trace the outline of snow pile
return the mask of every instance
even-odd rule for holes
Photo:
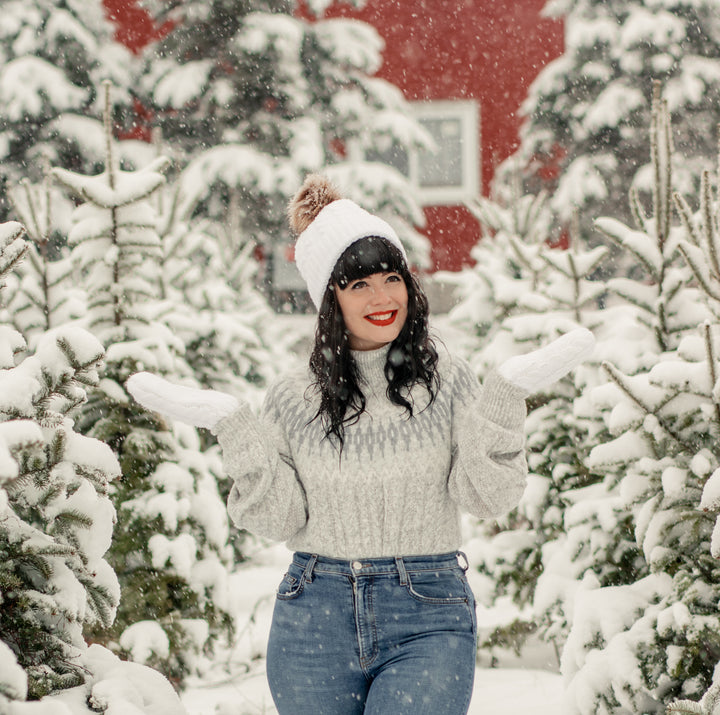
[[[155,670],[135,663],[125,662],[101,646],[95,644],[85,648],[80,657],[80,661],[88,676],[85,684],[43,698],[36,702],[11,702],[3,712],[9,715],[88,715],[102,711],[108,715],[189,715],[169,682]],[[3,645],[0,641],[0,655]]]

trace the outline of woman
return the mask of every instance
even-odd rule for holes
[[[280,715],[466,713],[472,693],[476,646],[475,600],[464,573],[468,566],[461,552],[460,514],[463,510],[482,518],[498,516],[517,505],[525,487],[524,400],[534,386],[559,378],[588,353],[593,337],[586,331],[574,331],[542,350],[512,360],[487,376],[482,388],[466,362],[438,350],[428,334],[428,303],[408,266],[403,246],[390,225],[339,195],[322,177],[310,176],[290,205],[291,226],[299,233],[295,259],[319,314],[310,367],[284,376],[269,387],[260,419],[223,394],[185,389],[170,406],[153,376],[133,376],[128,386],[141,403],[214,431],[222,448],[225,467],[234,482],[227,506],[236,525],[274,540],[284,541],[296,553],[278,589],[267,654],[268,681]]]

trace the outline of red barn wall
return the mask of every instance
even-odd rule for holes
[[[150,14],[143,8],[138,5],[138,0],[102,0],[106,16],[116,25],[115,40],[124,45],[134,53],[139,53],[147,45],[165,36],[175,25],[171,22],[166,22],[158,25]]]

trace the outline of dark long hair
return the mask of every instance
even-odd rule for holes
[[[423,385],[429,393],[428,406],[434,401],[439,382],[436,370],[438,355],[428,329],[428,300],[418,282],[409,270],[402,254],[396,247],[383,238],[372,236],[357,241],[350,245],[339,258],[335,266],[320,308],[313,349],[310,360],[310,368],[315,377],[314,385],[320,393],[320,407],[313,420],[320,418],[327,438],[336,437],[342,451],[345,425],[356,423],[365,408],[366,400],[359,383],[358,371],[350,350],[349,337],[335,292],[335,286],[344,289],[351,282],[375,273],[396,272],[404,279],[408,295],[408,314],[401,331],[390,347],[384,369],[388,384],[386,395],[391,402],[406,409],[409,417],[413,415],[413,403],[408,389],[417,384]]]

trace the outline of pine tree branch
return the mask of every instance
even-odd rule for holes
[[[103,628],[108,628],[112,625],[114,618],[115,610],[118,604],[115,598],[110,590],[104,586],[98,583],[86,573],[81,573],[78,577],[81,584],[85,587],[88,597],[88,602],[91,610],[96,619],[99,621]]]
[[[653,315],[654,305],[648,301],[640,300],[632,291],[624,290],[624,285],[620,283],[613,283],[608,286],[609,291],[631,304],[640,309],[647,315]],[[652,322],[645,317],[640,318],[648,327],[652,327]]]
[[[650,125],[650,139],[651,161],[654,176],[652,197],[653,205],[653,214],[655,218],[655,228],[658,245],[662,246],[662,242],[660,234],[663,223],[661,214],[662,210],[662,202],[661,193],[662,180],[661,171],[659,126],[660,96],[661,86],[659,80],[654,80],[652,87],[651,120]]]
[[[629,245],[622,240],[622,238],[611,231],[609,226],[599,220],[595,222],[596,228],[621,248],[627,251],[634,256],[637,260],[644,268],[648,274],[654,281],[660,283],[662,275],[658,273],[658,269],[648,261],[641,251],[636,250],[632,245]],[[660,254],[659,262],[662,263],[663,254]],[[653,240],[648,234],[648,242]],[[626,230],[627,226],[621,224]],[[662,265],[660,269],[662,272]]]
[[[110,96],[111,92],[111,84],[110,80],[104,80],[102,84],[104,95],[104,102],[103,121],[106,146],[106,169],[110,188],[115,190],[116,184],[114,150],[114,140],[112,126],[112,116]]]
[[[720,431],[720,404],[715,397],[715,387],[717,383],[716,357],[714,353],[714,349],[710,324],[707,321],[703,326],[703,333],[705,344],[706,354],[710,373],[711,385],[711,398],[714,404],[715,410],[715,418],[717,425],[718,431]]]
[[[716,300],[720,301],[720,290],[716,290],[711,283],[709,283],[701,265],[697,263],[691,251],[681,241],[678,245],[678,249],[704,292],[710,297]]]
[[[683,196],[677,192],[673,192],[673,197],[675,201],[676,208],[682,224],[691,243],[699,247],[702,243],[692,219],[692,212],[689,205]]]
[[[602,367],[611,380],[616,384],[627,397],[644,411],[646,415],[653,415],[662,429],[681,446],[688,451],[692,450],[692,446],[684,440],[669,426],[664,418],[659,414],[660,410],[667,402],[662,403],[657,409],[652,409],[641,400],[632,390],[625,380],[625,375],[621,372],[610,362],[604,360]]]
[[[668,348],[666,337],[669,333],[667,322],[666,307],[665,297],[661,294],[658,299],[656,305],[656,312],[657,322],[654,327],[657,342],[662,351],[664,351]]]
[[[693,715],[714,715],[716,712],[716,708],[720,700],[720,683],[713,683],[704,694],[700,701],[680,700],[668,705],[666,712]]]
[[[73,529],[77,527],[88,529],[93,525],[94,521],[92,517],[77,510],[70,510],[62,511],[55,516],[54,523],[53,533],[68,534]]]
[[[663,235],[666,241],[670,233],[672,198],[672,157],[674,149],[672,135],[670,117],[667,100],[663,99],[661,103],[661,112],[663,128],[663,136],[665,143],[665,159],[664,174],[665,182],[663,196],[663,214],[664,218]]]
[[[581,316],[579,307],[580,295],[580,289],[581,277],[578,272],[573,251],[571,248],[568,254],[568,261],[572,275],[573,295],[573,308],[575,321],[579,324],[581,324]]]
[[[702,172],[701,187],[701,209],[703,217],[703,227],[704,237],[707,248],[711,269],[716,279],[720,281],[720,262],[718,256],[717,241],[717,233],[714,223],[712,189],[710,183],[710,176],[708,171]]]
[[[525,244],[520,241],[513,236],[509,236],[508,242],[520,265],[530,272],[531,274],[536,275],[538,272],[534,270],[531,262],[523,252],[522,248],[526,248]]]
[[[666,710],[666,713],[670,714],[685,715],[705,715],[702,706],[697,702],[686,700],[678,701],[669,705]]]
[[[632,186],[629,191],[629,203],[633,217],[638,228],[640,230],[644,233],[648,233],[647,217],[645,215],[641,204],[639,192],[636,186]]]
[[[23,220],[27,222],[28,233],[35,241],[39,246],[43,241],[43,237],[40,228],[40,224],[34,198],[30,186],[30,182],[26,179],[22,179],[19,184],[20,190],[24,193],[26,202],[27,212],[22,211],[23,208],[15,197],[15,191],[9,191],[11,200],[16,210],[22,217],[25,213]]]
[[[0,234],[0,290],[5,284],[3,278],[12,272],[23,259],[29,249],[29,244],[23,238],[26,229],[20,224],[11,222],[4,224],[0,224],[0,227],[6,235]]]

